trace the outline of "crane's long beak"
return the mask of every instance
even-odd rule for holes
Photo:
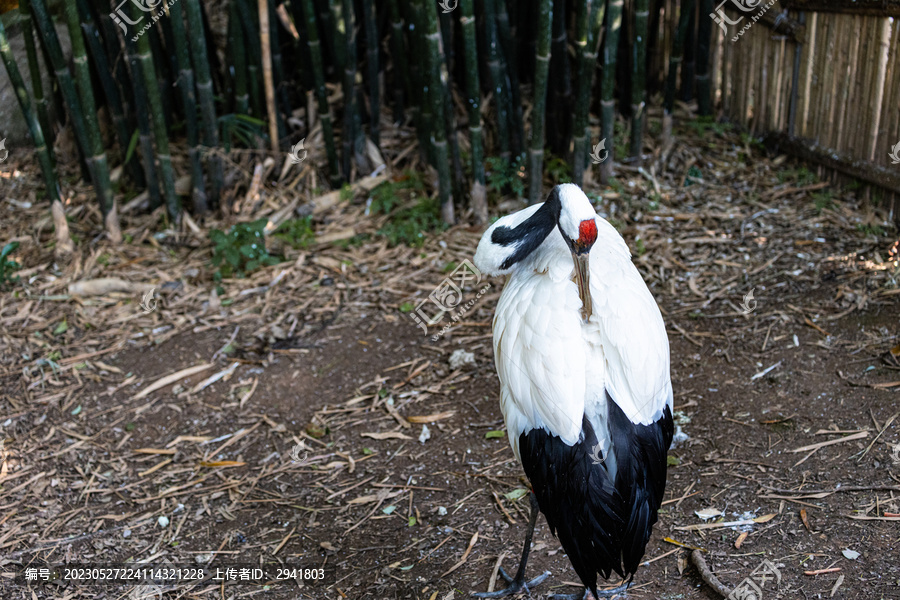
[[[589,264],[589,252],[577,253],[572,252],[575,269],[575,279],[579,295],[582,302],[582,316],[585,323],[589,320],[592,314],[592,299],[590,291],[589,278],[590,271]]]

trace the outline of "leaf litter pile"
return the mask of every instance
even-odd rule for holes
[[[7,182],[0,241],[16,244],[4,257],[0,318],[0,589],[4,598],[132,598],[143,589],[153,598],[408,598],[442,600],[500,587],[498,567],[515,570],[527,515],[526,484],[508,446],[498,405],[489,326],[503,281],[486,279],[462,289],[464,314],[448,315],[425,334],[412,318],[417,306],[473,253],[482,229],[471,226],[441,227],[418,158],[400,135],[384,142],[386,169],[343,190],[322,193],[311,162],[274,185],[260,175],[279,166],[250,154],[232,163],[233,193],[244,200],[241,213],[226,222],[186,222],[181,230],[165,229],[160,212],[122,211],[126,243],[116,248],[93,236],[100,226],[87,189],[79,190],[67,207],[79,253],[67,260],[53,258],[47,208],[35,199],[36,172],[25,165]],[[657,151],[644,169],[621,165],[609,186],[586,186],[598,209],[624,235],[665,316],[670,336],[678,436],[670,455],[667,497],[630,598],[717,598],[751,582],[775,597],[900,598],[897,548],[900,543],[900,322],[900,271],[896,233],[850,191],[837,189],[782,156],[766,156],[746,137],[717,127],[684,129],[673,152]],[[23,582],[23,569],[71,564],[265,567],[263,581],[175,581],[153,585]],[[534,594],[574,592],[577,578],[541,519],[528,573],[554,573]],[[499,213],[524,206],[501,188],[492,192]],[[765,559],[778,575],[755,580]]]

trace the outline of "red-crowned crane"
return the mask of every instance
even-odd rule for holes
[[[525,569],[538,510],[543,513],[586,588],[584,595],[607,596],[626,590],[642,558],[664,494],[668,451],[673,435],[672,394],[668,340],[659,308],[634,264],[625,241],[607,221],[597,215],[586,195],[574,183],[554,186],[547,200],[497,220],[482,236],[473,262],[485,275],[510,275],[497,306],[493,322],[495,362],[501,385],[500,404],[512,448],[531,484],[531,517],[516,577],[502,573],[510,587],[497,592],[475,594],[486,599],[510,595],[543,581],[549,572],[526,584]],[[597,594],[597,572],[607,579],[613,571],[628,581],[623,586]]]

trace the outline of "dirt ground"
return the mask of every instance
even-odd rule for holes
[[[492,284],[452,330],[436,339],[440,324],[424,335],[408,312],[473,252],[481,231],[459,226],[434,237],[422,249],[318,248],[240,282],[225,282],[225,293],[211,298],[212,283],[183,274],[181,261],[195,260],[198,249],[153,249],[156,282],[179,282],[154,311],[142,314],[134,297],[92,303],[53,299],[62,281],[108,273],[128,274],[137,256],[104,248],[106,263],[93,254],[65,277],[36,258],[25,267],[30,294],[4,294],[0,308],[4,360],[0,377],[0,439],[4,439],[0,492],[0,593],[3,599],[137,598],[135,585],[23,582],[23,568],[76,562],[99,566],[128,561],[207,568],[266,565],[267,584],[201,582],[142,589],[149,598],[400,599],[445,600],[487,590],[499,563],[512,572],[518,560],[526,521],[525,483],[502,431],[489,325],[503,282],[487,280],[463,290],[463,301],[474,299],[485,282]],[[666,501],[628,598],[669,600],[721,598],[699,577],[688,548],[702,548],[709,568],[728,588],[760,586],[762,598],[900,599],[900,363],[890,350],[900,343],[900,319],[896,236],[859,225],[860,205],[835,190],[835,206],[819,207],[813,195],[828,185],[784,180],[785,165],[760,159],[742,167],[758,179],[755,185],[708,160],[681,163],[671,172],[702,168],[692,186],[681,174],[657,181],[636,172],[622,173],[620,188],[597,188],[600,209],[619,226],[664,313],[670,337],[676,417],[686,438],[671,450]],[[576,575],[543,520],[539,520],[528,574],[552,573],[531,595],[576,591]],[[272,571],[281,566],[325,581],[276,581]],[[473,354],[469,363],[450,365],[456,349]],[[778,570],[766,581],[757,570],[766,563]],[[657,184],[660,202],[641,203]]]

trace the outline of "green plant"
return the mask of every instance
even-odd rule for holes
[[[307,216],[299,219],[291,219],[284,222],[272,233],[272,237],[276,238],[296,249],[301,248],[305,248],[315,242],[315,235],[311,217]]]
[[[509,191],[517,197],[523,197],[525,192],[525,179],[524,154],[511,161],[502,157],[488,157],[485,162],[487,171],[486,175],[487,185],[489,189],[501,195]]]
[[[709,131],[710,131],[719,136],[723,136],[733,128],[729,123],[722,123],[716,122],[715,117],[709,116],[702,116],[686,124],[698,134],[698,135],[703,136]]]
[[[696,180],[702,180],[702,171],[698,168],[693,165],[689,169],[684,184],[685,187],[691,185]]]
[[[856,226],[857,230],[865,235],[873,235],[877,237],[884,235],[884,229],[879,225],[866,224],[858,223]]]
[[[12,273],[21,268],[20,264],[12,259],[8,258],[19,246],[19,242],[11,242],[0,248],[0,287],[3,287],[10,283],[14,283],[18,281],[18,277],[13,277]]]
[[[210,233],[210,238],[214,245],[211,261],[213,266],[218,267],[213,278],[218,281],[225,277],[241,277],[263,266],[270,266],[281,262],[281,257],[269,255],[265,245],[264,230],[268,220],[264,218],[252,222],[235,224],[227,233],[214,228]]]
[[[824,191],[812,194],[817,212],[817,213],[821,213],[825,210],[831,210],[836,207],[831,190],[824,190]]]
[[[265,132],[266,122],[244,114],[227,114],[219,117],[218,121],[221,131],[221,142],[226,153],[230,151],[232,146],[235,142],[239,142],[248,147],[257,147],[257,140],[264,138]]]
[[[547,174],[554,185],[572,181],[572,170],[569,164],[559,157],[550,154],[546,164],[546,170]]]
[[[403,244],[413,247],[421,247],[424,243],[426,233],[446,229],[446,224],[441,220],[439,204],[424,194],[424,183],[420,175],[408,172],[398,181],[385,182],[373,190],[371,203],[369,209],[372,214],[383,214],[390,215],[389,220],[377,233],[386,238],[391,246]]]
[[[805,167],[801,167],[796,169],[786,169],[780,170],[777,174],[777,176],[779,183],[793,182],[797,186],[801,187],[810,185],[817,182],[817,176]]]

